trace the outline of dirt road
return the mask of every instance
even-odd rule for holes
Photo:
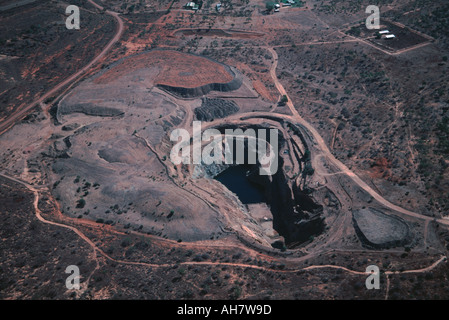
[[[132,261],[127,261],[115,259],[108,255],[102,250],[82,232],[76,227],[47,220],[42,217],[40,210],[38,206],[39,200],[39,190],[33,186],[27,183],[17,179],[0,173],[0,176],[20,184],[24,186],[34,193],[34,197],[33,206],[36,218],[41,222],[47,224],[68,229],[74,232],[92,248],[93,252],[93,258],[96,262],[96,266],[90,273],[82,285],[81,291],[77,295],[79,296],[88,290],[90,280],[96,271],[100,269],[100,261],[98,255],[102,256],[110,261],[121,264],[151,268],[171,268],[176,265],[217,266],[224,266],[242,268],[248,268],[267,272],[282,273],[295,273],[299,271],[307,271],[323,269],[334,269],[341,270],[350,274],[367,277],[367,272],[352,270],[343,266],[333,265],[313,265],[303,268],[279,269],[274,269],[267,267],[242,263],[205,261],[201,262],[191,261],[187,261],[179,263],[165,263],[161,264]],[[399,271],[386,271],[385,273],[387,280],[386,294],[385,299],[388,299],[389,288],[390,284],[390,276],[405,273],[425,273],[431,271],[442,263],[447,261],[446,256],[442,256],[439,260],[435,261],[432,265],[419,269]],[[195,247],[194,242],[191,246]]]
[[[352,179],[352,180],[376,200],[386,207],[398,212],[415,218],[422,219],[428,221],[435,219],[403,208],[396,205],[387,200],[380,195],[345,165],[333,156],[328,147],[321,136],[313,126],[302,118],[294,106],[285,89],[278,79],[276,74],[276,70],[278,62],[278,56],[276,51],[272,48],[268,48],[272,55],[274,60],[273,65],[270,72],[277,89],[281,95],[286,95],[288,99],[287,105],[291,111],[293,119],[309,131],[314,140],[315,148],[319,149],[321,153],[315,155],[315,157],[320,156],[324,156],[342,172]],[[449,220],[439,219],[436,221],[449,227]]]
[[[77,72],[66,79],[47,92],[38,99],[32,102],[26,106],[22,108],[17,110],[6,119],[0,125],[0,135],[2,134],[15,124],[16,122],[21,120],[31,110],[37,105],[43,102],[64,87],[74,81],[80,76],[88,70],[98,61],[105,56],[105,55],[110,49],[120,38],[123,32],[123,20],[120,18],[118,13],[110,11],[106,11],[106,14],[113,16],[116,20],[118,24],[116,34],[111,40],[95,58],[89,63]],[[87,1],[100,10],[103,10],[103,8],[91,0]]]

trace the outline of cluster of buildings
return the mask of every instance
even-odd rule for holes
[[[200,10],[202,5],[202,1],[190,1],[183,7],[186,9],[195,11]],[[215,8],[218,13],[221,9],[222,7],[222,4],[221,3],[217,3]]]
[[[296,3],[294,0],[287,0],[287,2],[285,3],[283,3],[283,7],[290,6],[291,6]],[[279,12],[280,10],[280,4],[275,4],[274,8],[274,12]]]
[[[379,35],[383,38],[388,39],[392,39],[396,37],[393,33],[392,35],[389,30],[381,30],[383,31],[379,31]]]
[[[185,9],[188,9],[196,11],[200,9],[200,5],[192,1],[190,2],[189,2],[185,5]]]
[[[284,3],[283,6],[290,6],[296,3],[295,2],[294,0],[287,0],[287,3]]]
[[[194,0],[196,1],[191,1],[187,3],[184,7],[186,9],[196,11],[200,9],[201,9],[202,3],[202,1]],[[294,0],[287,0],[288,1],[282,4],[284,6],[291,6],[297,2]],[[279,12],[280,10],[280,4],[278,3],[277,2],[274,6],[274,12]],[[217,12],[221,11],[222,5],[221,3],[217,3],[215,7]]]

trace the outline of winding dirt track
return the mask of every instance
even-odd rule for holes
[[[302,118],[297,111],[283,86],[279,81],[276,74],[276,70],[278,62],[278,56],[276,51],[272,48],[268,48],[273,57],[274,61],[270,72],[276,87],[281,95],[286,95],[288,99],[287,105],[293,115],[293,119],[309,131],[314,140],[315,147],[319,149],[321,153],[314,156],[324,156],[333,164],[354,181],[358,185],[376,200],[386,207],[403,214],[409,216],[427,221],[435,220],[431,217],[430,217],[405,209],[394,204],[384,198],[380,195],[345,165],[333,156],[326,144],[321,136],[313,126]],[[438,219],[437,221],[442,224],[449,226],[449,220],[443,219]]]
[[[152,268],[171,268],[177,265],[195,265],[240,267],[241,268],[249,268],[268,272],[285,273],[294,273],[300,271],[305,271],[323,269],[338,269],[354,275],[368,275],[367,272],[352,270],[342,266],[334,265],[313,265],[305,268],[287,269],[273,269],[261,266],[238,263],[217,262],[203,261],[204,262],[188,261],[179,263],[165,264],[156,264],[141,262],[118,260],[111,257],[102,250],[83,233],[78,228],[71,226],[47,220],[42,217],[40,209],[38,208],[39,198],[39,190],[25,182],[9,176],[0,173],[0,176],[9,180],[13,181],[22,185],[29,189],[34,195],[33,205],[36,218],[43,223],[68,229],[74,232],[92,248],[95,255],[94,258],[96,261],[96,266],[89,276],[84,286],[86,291],[90,279],[95,271],[101,268],[97,257],[97,253],[99,254],[108,260],[118,263],[127,265],[140,266]],[[389,276],[406,273],[422,273],[431,271],[441,263],[447,261],[446,256],[441,256],[441,258],[428,267],[417,269],[401,271],[386,271],[387,281],[389,280]]]
[[[292,114],[291,118],[307,129],[313,138],[316,147],[321,150],[320,156],[325,156],[345,174],[349,176],[352,180],[367,192],[375,199],[387,207],[401,213],[417,218],[429,221],[434,219],[402,208],[391,203],[382,197],[343,164],[332,155],[324,141],[315,128],[303,119],[298,113],[289,97],[287,104]],[[114,17],[118,22],[116,34],[101,52],[92,61],[77,72],[57,85],[38,99],[14,113],[0,125],[0,134],[2,134],[23,117],[36,105],[41,103],[67,85],[74,81],[101,59],[120,38],[123,32],[123,21],[119,16],[119,14],[108,10],[106,13]],[[97,253],[111,261],[122,264],[148,267],[153,268],[172,267],[176,264],[156,264],[118,260],[111,257],[103,251],[91,240],[82,232],[76,227],[47,220],[41,216],[41,212],[38,207],[39,199],[39,189],[27,183],[1,173],[0,176],[20,184],[29,189],[34,195],[33,205],[36,218],[43,223],[68,229],[74,232],[90,246],[95,254],[95,258],[97,265],[88,278],[87,285],[91,276],[100,266]],[[342,270],[351,274],[360,275],[366,275],[365,272],[353,270],[341,266],[333,265],[314,265],[303,268],[277,270],[265,267],[240,263],[208,262],[209,261],[201,262],[188,261],[179,263],[181,265],[216,265],[249,268],[271,272],[285,273],[329,268]],[[273,48],[267,48],[273,55],[274,61],[270,72],[276,87],[281,95],[288,96],[284,88],[276,76],[276,70],[278,62],[278,56],[276,52]],[[404,273],[421,273],[430,271],[435,268],[441,263],[447,260],[445,256],[443,256],[431,265],[425,268],[419,269],[400,271],[386,271],[387,278],[392,275]],[[104,8],[91,0],[87,1],[100,10]],[[440,219],[436,221],[449,226],[449,221]]]
[[[88,70],[106,54],[110,49],[120,38],[123,32],[123,20],[120,18],[118,13],[107,10],[105,13],[114,17],[118,23],[117,28],[116,34],[98,55],[89,63],[77,72],[66,79],[54,87],[39,98],[29,104],[23,108],[17,110],[12,114],[4,121],[0,125],[0,135],[6,131],[18,121],[22,119],[32,108],[41,103],[67,85],[71,83]],[[92,0],[87,1],[100,10],[103,10],[103,7],[98,5]]]

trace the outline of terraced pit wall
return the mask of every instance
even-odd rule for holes
[[[286,245],[292,247],[310,240],[324,231],[325,226],[324,219],[320,216],[323,210],[323,206],[317,203],[310,194],[302,190],[300,186],[290,182],[283,169],[283,160],[281,156],[278,156],[278,170],[273,176],[265,176],[259,174],[260,163],[253,164],[247,179],[263,187],[266,199],[273,217],[273,227],[280,235],[284,237]],[[251,128],[257,132],[257,129],[270,129],[268,128],[254,125],[238,126],[238,127],[244,131]],[[279,134],[279,150],[287,143],[282,135]],[[237,126],[234,127],[227,126],[226,129],[237,129]],[[219,130],[224,134],[224,128],[216,128]]]

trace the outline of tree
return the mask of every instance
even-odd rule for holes
[[[77,208],[84,208],[84,207],[86,203],[86,202],[85,200],[81,198],[81,199],[77,201],[76,209]]]
[[[314,169],[310,163],[311,162],[307,162],[304,168],[303,174],[305,175],[309,175],[310,176],[314,174]]]
[[[279,103],[280,106],[285,106],[288,101],[288,99],[286,95],[283,95]]]
[[[266,7],[267,11],[272,11],[274,9],[275,5],[275,3],[273,2],[266,2]]]

